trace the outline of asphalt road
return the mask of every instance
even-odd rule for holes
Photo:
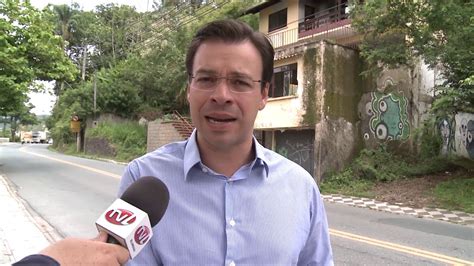
[[[20,195],[39,214],[64,236],[92,237],[96,235],[95,220],[115,198],[120,178],[125,166],[108,162],[92,160],[63,155],[46,150],[47,145],[11,145],[0,145],[0,173],[4,174]],[[336,265],[421,265],[474,264],[474,227],[452,224],[445,222],[382,212],[332,203],[325,203],[330,227],[331,239]]]

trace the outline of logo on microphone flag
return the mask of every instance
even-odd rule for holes
[[[147,213],[132,205],[127,202],[117,198],[99,217],[96,222],[96,226],[99,231],[104,231],[113,236],[122,246],[126,247],[129,252],[130,258],[133,259],[148,242],[149,242],[153,235],[149,218]]]
[[[109,222],[116,225],[129,225],[135,222],[136,218],[136,215],[132,212],[128,210],[115,208],[108,211],[105,215],[105,219]]]
[[[134,238],[135,242],[141,245],[143,245],[147,243],[150,237],[150,228],[146,226],[141,226],[135,231]]]

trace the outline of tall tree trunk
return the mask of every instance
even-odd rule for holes
[[[11,137],[11,141],[13,142],[15,138],[16,128],[17,124],[16,126],[16,120],[14,116],[10,116],[10,125]]]
[[[3,116],[3,120],[2,118],[3,122],[2,135],[5,136],[6,128],[6,116]]]
[[[82,66],[82,81],[86,80],[85,79],[86,70],[87,54],[87,45],[84,45],[83,61]]]

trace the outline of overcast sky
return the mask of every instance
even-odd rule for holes
[[[96,5],[111,3],[115,3],[121,5],[131,5],[135,6],[136,10],[140,12],[144,12],[147,11],[147,7],[148,5],[148,10],[152,11],[152,6],[153,0],[88,0],[79,1],[63,0],[31,0],[31,4],[37,8],[42,9],[49,3],[57,5],[60,4],[64,4],[71,5],[71,3],[75,2],[79,4],[83,10],[89,11],[94,9]],[[35,107],[32,112],[38,115],[51,114],[52,109],[56,100],[55,97],[48,93],[29,93],[30,101]],[[45,86],[51,89],[52,84],[48,85]]]

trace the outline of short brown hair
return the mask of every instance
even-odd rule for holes
[[[231,19],[226,19],[224,20],[219,20],[211,22],[206,25],[197,32],[188,48],[186,59],[186,67],[188,74],[192,75],[195,54],[202,43],[209,40],[221,40],[230,43],[239,43],[248,40],[252,43],[261,55],[263,69],[261,78],[262,82],[262,90],[267,82],[271,84],[273,75],[273,69],[274,49],[270,42],[264,34],[254,30],[248,25],[242,21]]]

